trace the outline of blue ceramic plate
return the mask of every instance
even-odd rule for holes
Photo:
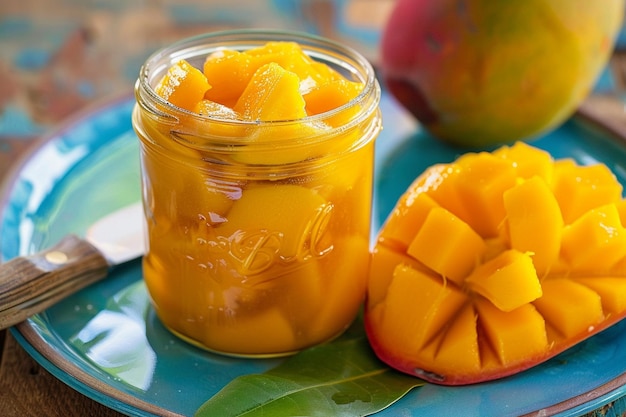
[[[114,409],[130,415],[192,415],[199,406],[238,375],[264,371],[278,364],[279,360],[242,360],[216,356],[197,349],[175,338],[163,328],[150,307],[142,280],[139,260],[114,269],[109,278],[93,285],[14,328],[13,334],[26,350],[50,372],[75,389]],[[132,97],[125,97],[99,107],[70,122],[45,140],[15,171],[0,201],[0,255],[4,261],[48,247],[68,233],[82,234],[89,224],[103,215],[140,199],[138,144],[131,127]],[[379,416],[458,416],[578,415],[592,410],[626,394],[626,326],[624,321],[551,360],[526,372],[499,381],[463,387],[445,387],[430,385],[415,389]],[[430,164],[454,160],[460,152],[428,137],[388,96],[384,96],[382,106],[386,126],[378,141],[375,222],[379,226],[400,195],[417,175]],[[534,142],[557,158],[570,156],[582,163],[605,162],[626,184],[626,146],[606,131],[591,127],[575,117],[555,132]]]

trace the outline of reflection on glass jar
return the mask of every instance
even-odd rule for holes
[[[255,31],[217,32],[182,41],[152,55],[143,67],[136,88],[137,103],[132,122],[140,139],[144,204],[147,224],[148,251],[144,259],[144,276],[157,315],[172,332],[203,348],[231,355],[254,356],[285,355],[333,338],[342,333],[355,318],[365,294],[368,265],[374,153],[374,141],[382,125],[378,106],[380,91],[370,64],[357,52],[322,38],[290,32]],[[297,120],[261,122],[230,119],[197,114],[171,105],[153,91],[170,66],[182,58],[201,69],[205,58],[222,47],[241,51],[261,46],[270,41],[296,41],[309,56],[365,87],[358,96],[339,108]]]

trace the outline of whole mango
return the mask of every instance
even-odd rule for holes
[[[611,54],[624,14],[624,0],[537,0],[515,1],[481,0],[398,0],[384,29],[381,44],[382,78],[390,91],[423,125],[435,137],[457,145],[480,147],[529,139],[555,128],[571,115],[590,92]]]

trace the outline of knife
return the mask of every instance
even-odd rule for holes
[[[141,203],[136,203],[113,212],[93,223],[87,230],[84,239],[72,233],[64,237],[53,247],[32,255],[17,257],[0,265],[0,330],[12,326],[42,311],[75,292],[107,276],[111,267],[138,258],[145,253],[144,232],[144,221]]]

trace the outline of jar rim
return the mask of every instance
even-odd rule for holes
[[[147,98],[173,114],[160,114],[165,117],[180,116],[221,123],[226,125],[249,126],[277,126],[296,123],[320,123],[357,105],[364,105],[363,114],[368,115],[376,111],[380,97],[380,90],[373,66],[361,53],[351,47],[322,36],[298,31],[274,29],[235,29],[209,32],[185,38],[157,50],[149,56],[141,67],[136,84],[136,94],[147,95]],[[229,45],[233,47],[245,43],[251,47],[260,46],[269,41],[289,41],[298,42],[305,53],[310,54],[314,49],[318,51],[315,55],[332,56],[326,54],[332,52],[341,56],[342,63],[347,65],[351,62],[351,73],[359,77],[364,87],[357,96],[340,106],[315,115],[308,115],[302,118],[270,121],[230,119],[209,114],[200,114],[174,105],[156,93],[152,85],[150,75],[154,64],[161,62],[161,66],[170,66],[181,59],[203,55],[206,56],[208,48],[212,46],[217,50]],[[348,129],[350,125],[359,123],[359,117],[355,117],[343,127]]]

